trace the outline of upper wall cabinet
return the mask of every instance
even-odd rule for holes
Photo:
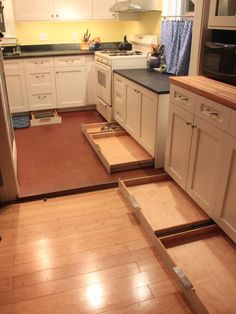
[[[104,0],[102,1],[98,0],[93,0],[93,19],[98,20],[114,20],[117,18],[117,14],[115,12],[111,12],[110,13],[109,8],[118,1],[114,0]]]
[[[236,29],[236,1],[234,0],[211,0],[210,6],[209,21],[209,28],[222,29]]]
[[[16,21],[39,21],[76,20],[83,20],[92,18],[92,0],[86,0],[88,1],[80,0],[40,0],[36,1],[32,6],[32,0],[14,0],[15,16]]]

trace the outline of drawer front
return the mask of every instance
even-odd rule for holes
[[[96,108],[99,113],[109,122],[113,121],[112,120],[112,107],[106,104],[102,101],[99,99],[97,99],[97,103]]]
[[[200,118],[224,131],[228,131],[229,125],[230,115],[231,109],[216,102],[204,97],[197,95],[196,100],[196,109],[195,114]]]
[[[196,94],[183,88],[172,84],[171,86],[170,93],[170,100],[171,102],[192,113],[196,112],[195,111],[195,102]]]
[[[64,57],[59,57],[55,58],[55,67],[62,66],[70,66],[85,65],[85,57],[83,56],[66,56]]]
[[[29,99],[30,106],[30,110],[40,110],[57,108],[56,101],[56,96],[55,89],[54,91],[42,93],[32,93],[29,95],[30,101]]]
[[[54,70],[49,68],[48,69],[37,71],[32,72],[27,72],[27,80],[28,88],[32,91],[41,91],[50,89],[55,88],[55,79]]]
[[[118,88],[121,88],[122,90],[125,80],[119,75],[115,74],[114,77],[114,86]]]
[[[23,70],[24,68],[23,60],[4,60],[4,67],[6,74],[8,71],[15,70]]]
[[[230,121],[229,131],[230,135],[234,136],[235,138],[236,136],[236,110],[231,110],[231,114]]]
[[[54,59],[52,58],[31,58],[33,59],[28,59],[24,60],[24,65],[27,70],[37,69],[44,68],[53,68],[54,66]]]

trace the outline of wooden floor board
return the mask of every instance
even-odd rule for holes
[[[95,313],[171,313],[171,308],[175,309],[175,313],[192,313],[155,252],[145,234],[138,224],[124,199],[119,194],[116,188],[102,191],[51,199],[46,202],[40,201],[9,206],[0,212],[0,230],[4,239],[0,244],[0,314],[42,313],[46,314]]]

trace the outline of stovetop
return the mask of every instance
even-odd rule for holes
[[[145,54],[141,51],[124,50],[105,50],[103,51],[99,51],[99,53],[103,54],[105,56],[130,56],[139,55],[143,55]]]

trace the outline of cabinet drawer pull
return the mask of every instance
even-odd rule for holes
[[[197,125],[192,125],[192,128],[197,128]]]
[[[36,75],[36,78],[44,78],[46,76],[44,75]]]
[[[42,96],[38,96],[38,99],[44,99],[48,96],[44,95]]]
[[[185,290],[188,290],[193,289],[193,285],[192,284],[181,268],[178,266],[174,267],[173,266],[173,270],[183,286]]]
[[[190,122],[186,122],[187,126],[192,125],[192,123]]]
[[[41,65],[45,63],[42,61],[35,61],[34,64],[37,65],[41,64]]]
[[[54,14],[51,14],[52,19],[54,16]]]
[[[207,113],[212,116],[217,117],[219,117],[219,113],[215,112],[211,112],[210,110],[207,110]]]

